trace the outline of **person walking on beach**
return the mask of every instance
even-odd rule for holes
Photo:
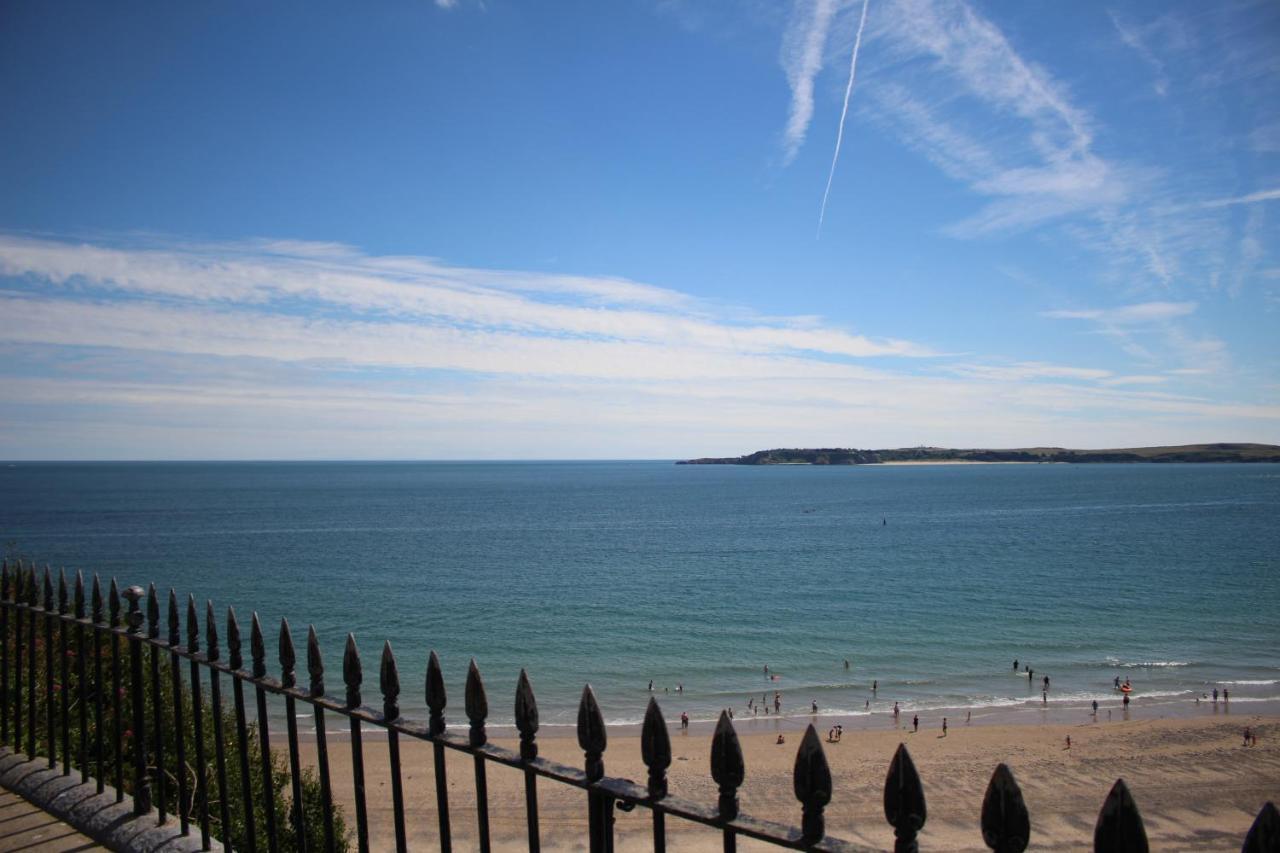
[[[919,722],[918,715],[913,715],[913,733],[918,732],[918,726]]]
[[[1250,727],[1246,726],[1244,730],[1243,737],[1244,739],[1243,746],[1247,747],[1250,746],[1251,740],[1252,735]]]
[[[1222,693],[1224,703],[1229,700],[1229,693],[1228,689],[1224,687]]]
[[[966,718],[966,724],[970,723],[971,719],[971,711],[967,711]]]
[[[946,717],[943,717],[942,722],[942,737],[947,737],[947,732],[948,726]]]
[[[1096,700],[1092,700],[1092,713],[1096,718],[1098,708],[1098,704]]]
[[[1069,735],[1067,735],[1065,741],[1065,749],[1069,751],[1071,748],[1071,739]]]

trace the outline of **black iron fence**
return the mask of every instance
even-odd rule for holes
[[[256,612],[251,621],[247,668],[236,613],[228,608],[224,660],[212,603],[207,603],[203,647],[194,596],[188,598],[184,641],[177,595],[169,591],[166,633],[161,632],[160,603],[155,587],[119,589],[113,578],[105,598],[96,575],[87,597],[83,578],[50,571],[4,561],[0,578],[0,741],[70,775],[76,767],[84,782],[112,780],[119,800],[131,795],[136,815],[147,814],[155,803],[164,823],[171,803],[184,836],[196,828],[206,850],[217,827],[225,848],[255,850],[335,850],[346,840],[333,806],[325,716],[347,718],[352,762],[356,845],[362,853],[370,847],[362,730],[370,725],[387,733],[396,850],[408,849],[400,755],[401,736],[432,744],[439,850],[450,851],[454,835],[449,810],[446,750],[471,757],[479,850],[491,849],[486,768],[491,761],[523,772],[528,850],[540,850],[538,779],[583,790],[592,852],[613,850],[615,810],[649,809],[654,850],[665,851],[668,817],[718,829],[729,852],[740,835],[790,849],[850,851],[867,848],[826,834],[824,810],[832,795],[832,778],[819,736],[810,724],[796,754],[792,785],[800,807],[799,828],[741,814],[737,793],[745,774],[744,758],[732,722],[723,712],[711,738],[710,772],[720,792],[715,805],[699,803],[668,793],[667,771],[673,758],[667,726],[657,702],[650,699],[639,740],[648,777],[644,785],[605,775],[606,727],[591,686],[583,688],[577,719],[577,741],[585,756],[582,769],[539,758],[537,705],[527,676],[522,670],[513,696],[518,752],[489,743],[486,727],[490,707],[476,662],[471,661],[464,689],[465,735],[445,725],[446,696],[440,660],[431,652],[425,678],[426,723],[410,720],[400,713],[401,678],[389,642],[383,646],[379,671],[380,708],[363,704],[363,669],[354,638],[348,635],[343,663],[344,695],[329,695],[317,635],[309,629],[306,647],[307,684],[299,685],[295,648],[287,621],[282,620],[278,640],[279,678],[268,675],[265,638]],[[982,801],[980,826],[983,843],[999,853],[1018,853],[1030,843],[1030,817],[1010,768],[997,766]],[[884,814],[894,831],[895,851],[914,851],[927,814],[923,785],[905,745],[898,745],[884,784]],[[1139,811],[1123,780],[1117,780],[1100,809],[1093,838],[1096,851],[1146,851],[1147,839]],[[1268,801],[1246,836],[1243,851],[1280,851],[1280,812]],[[297,704],[301,703],[314,718],[317,777],[309,780],[300,763]],[[284,698],[287,763],[272,751],[268,701],[270,693]],[[287,784],[290,794],[283,816],[274,800]],[[175,750],[177,773],[166,773],[165,750]],[[316,790],[319,808],[307,809],[307,782]],[[230,682],[232,710],[224,709],[223,679]],[[246,707],[246,692],[251,692],[257,708],[252,721]]]

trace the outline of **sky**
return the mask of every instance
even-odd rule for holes
[[[391,0],[381,3],[6,3],[0,16],[0,459],[529,459],[726,457],[774,447],[1111,447],[1226,441],[1280,441],[1280,3],[985,3],[960,0],[613,0],[606,2]]]

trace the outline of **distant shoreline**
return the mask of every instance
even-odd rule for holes
[[[981,464],[1022,464],[1180,463],[1280,463],[1280,446],[1262,444],[1214,443],[1207,444],[1086,450],[1055,447],[1039,447],[1004,449],[970,448],[962,449],[925,446],[883,449],[831,448],[792,448],[763,450],[737,457],[708,457],[677,461],[678,465],[866,465]]]

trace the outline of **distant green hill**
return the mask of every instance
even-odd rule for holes
[[[1216,443],[1175,446],[1084,450],[1049,447],[1002,449],[962,449],[927,447],[869,450],[832,448],[763,450],[744,456],[728,458],[703,458],[680,461],[675,464],[713,464],[758,465],[785,464],[842,465],[875,464],[890,462],[997,462],[1064,463],[1280,462],[1280,446],[1242,443]]]

